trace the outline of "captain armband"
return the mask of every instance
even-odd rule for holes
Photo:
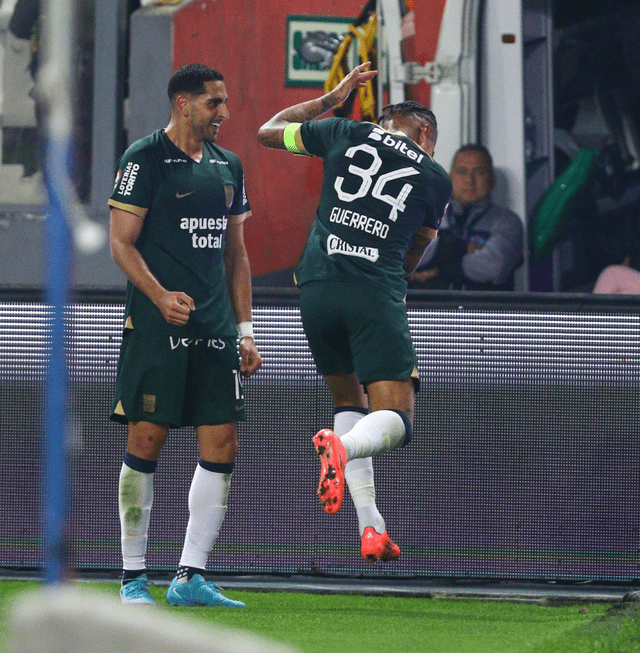
[[[291,123],[286,126],[283,135],[283,141],[287,150],[295,154],[304,155],[308,156],[306,152],[300,148],[297,142],[296,134],[298,134],[301,123]]]

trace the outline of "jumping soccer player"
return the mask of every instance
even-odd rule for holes
[[[122,602],[156,605],[148,589],[145,561],[155,468],[171,427],[194,426],[200,455],[189,493],[189,519],[179,567],[166,596],[171,605],[244,607],[243,603],[227,599],[213,583],[204,581],[204,571],[224,518],[237,448],[236,421],[246,419],[240,375],[249,376],[258,370],[262,361],[254,343],[251,321],[251,276],[243,234],[243,222],[251,213],[244,186],[243,168],[237,156],[215,144],[221,124],[229,117],[226,88],[221,73],[200,64],[190,64],[176,71],[167,84],[172,114],[168,126],[133,144],[122,156],[111,198],[111,249],[114,260],[128,276],[125,322],[111,419],[128,424],[128,440],[119,482],[119,505],[123,559]]]
[[[376,506],[371,457],[406,445],[412,437],[414,394],[418,389],[416,357],[409,331],[404,300],[407,286],[404,277],[414,270],[428,244],[434,239],[451,193],[451,183],[444,169],[432,160],[437,133],[434,113],[414,101],[386,107],[379,125],[340,118],[312,120],[343,102],[354,89],[362,86],[376,74],[366,62],[358,66],[329,94],[281,111],[259,129],[258,140],[267,147],[324,158],[324,175],[320,204],[296,273],[303,326],[317,367],[333,397],[335,412],[334,430],[322,429],[313,439],[322,466],[318,494],[325,511],[331,515],[341,508],[345,478],[358,515],[362,557],[370,561],[398,559],[400,550],[387,533],[385,523]]]

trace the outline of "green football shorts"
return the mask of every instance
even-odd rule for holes
[[[125,330],[118,363],[116,389],[112,407],[111,419],[123,423],[142,421],[168,424],[172,427],[210,425],[245,420],[244,399],[240,373],[236,337],[194,339],[175,336],[141,336],[134,330]]]
[[[347,374],[354,372],[363,385],[377,381],[414,379],[417,393],[419,386],[416,356],[409,329],[405,303],[370,285],[330,281],[313,281],[301,286],[300,305],[304,330],[319,373],[324,376],[341,372]]]

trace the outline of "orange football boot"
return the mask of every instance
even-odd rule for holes
[[[390,539],[386,530],[381,535],[372,527],[366,527],[361,538],[361,553],[363,558],[369,562],[376,563],[378,560],[385,561],[397,560],[400,556],[401,552],[399,547]]]
[[[328,429],[322,429],[313,438],[313,442],[321,463],[320,478],[317,493],[324,510],[329,514],[337,513],[342,504],[345,484],[344,471],[347,461],[346,451],[338,436],[332,431]]]

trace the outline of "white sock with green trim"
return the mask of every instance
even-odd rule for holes
[[[376,505],[375,498],[375,490],[373,466],[371,457],[350,460],[345,467],[345,480],[357,512],[360,537],[366,528],[370,526],[380,533],[385,532],[385,522]],[[348,433],[361,420],[365,417],[365,414],[354,410],[341,410],[335,414],[333,431],[339,436]]]

